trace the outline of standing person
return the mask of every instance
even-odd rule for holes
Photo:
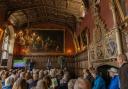
[[[111,81],[108,89],[120,89],[119,86],[119,77],[117,72],[118,72],[116,68],[111,68],[107,71],[109,72],[109,76],[111,77]]]
[[[94,86],[93,84],[92,89],[106,89],[105,82],[103,78],[99,75],[98,76],[98,71],[97,73],[96,69],[91,69],[90,71],[92,75],[94,78]]]
[[[32,71],[34,69],[35,65],[36,64],[32,61],[34,60],[30,60],[29,65],[29,71]]]
[[[119,71],[120,85],[120,89],[128,89],[128,63],[126,55],[121,54],[117,56],[117,62],[120,68],[119,67]]]

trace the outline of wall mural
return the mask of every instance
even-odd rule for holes
[[[107,34],[106,33],[105,42],[105,58],[107,59],[112,58],[116,58],[117,52],[117,48],[116,37],[114,29],[113,31],[112,31]]]
[[[65,36],[64,30],[49,30],[51,29],[45,30],[41,29],[37,30],[39,29],[36,29],[32,30],[23,30],[16,33],[16,35],[15,44],[17,48],[14,50],[18,50],[18,47],[22,47],[23,51],[27,51],[28,55],[30,53],[64,53],[64,34]],[[23,54],[27,54],[25,53],[23,52]]]
[[[115,0],[116,2],[116,4],[118,8],[118,10],[121,16],[123,21],[127,19],[128,19],[128,0]]]

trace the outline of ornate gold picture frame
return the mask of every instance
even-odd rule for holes
[[[123,21],[126,21],[128,18],[128,0],[115,0],[115,2],[119,11],[120,14]]]

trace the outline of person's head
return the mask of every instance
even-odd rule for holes
[[[37,84],[36,89],[48,89],[48,87],[47,82],[42,79],[38,81]]]
[[[23,78],[24,80],[25,76],[25,72],[21,72],[20,74],[20,78]]]
[[[44,72],[44,76],[47,76],[48,75],[48,71],[46,69]]]
[[[55,69],[51,69],[50,71],[50,75],[51,77],[55,77],[56,75],[55,71],[56,73]]]
[[[27,86],[26,80],[21,78],[17,79],[12,88],[13,89],[28,89]]]
[[[85,79],[79,78],[78,81],[78,89],[91,89],[91,85],[89,81]]]
[[[39,74],[35,73],[33,75],[33,80],[36,80],[34,81],[38,80],[38,75]]]
[[[128,61],[127,58],[127,56],[123,54],[119,54],[117,57],[117,62],[120,68],[124,63],[126,63]]]
[[[29,72],[28,71],[25,75],[25,79],[27,80],[32,79],[31,73]]]
[[[111,77],[113,77],[118,74],[118,70],[117,69],[112,67],[113,68],[111,68],[108,70],[110,78]]]
[[[12,72],[12,75],[16,75],[16,71],[14,69]]]

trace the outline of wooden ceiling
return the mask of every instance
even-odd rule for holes
[[[33,23],[47,22],[51,22],[59,24],[62,24],[67,26],[71,28],[71,29],[75,29],[76,25],[76,24],[83,15],[83,13],[86,13],[86,7],[83,1],[81,0],[6,0],[7,7],[8,13],[8,17],[11,22],[15,25],[20,26],[28,22],[27,21],[32,24]]]

